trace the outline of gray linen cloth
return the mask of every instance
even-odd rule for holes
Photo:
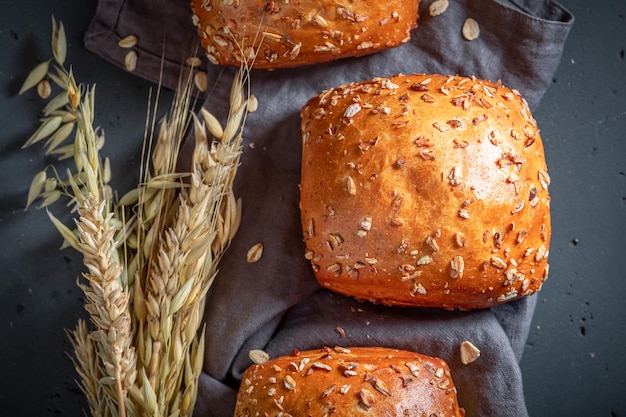
[[[322,65],[267,72],[257,70],[252,73],[252,91],[260,101],[259,109],[247,119],[244,152],[237,176],[235,194],[243,199],[242,225],[221,264],[220,273],[208,295],[206,313],[207,337],[206,356],[195,416],[232,416],[236,392],[243,371],[250,365],[249,349],[264,349],[273,357],[299,350],[333,346],[385,346],[405,349],[445,359],[451,368],[460,403],[468,416],[528,416],[519,365],[536,301],[535,296],[489,309],[464,312],[433,309],[388,307],[360,302],[322,289],[315,280],[308,262],[303,257],[304,249],[298,209],[301,147],[299,110],[307,100],[326,89],[345,83],[401,73],[428,73],[455,74],[502,81],[507,86],[519,90],[534,110],[551,82],[574,18],[570,12],[552,0],[450,0],[449,10],[437,17],[428,16],[429,0],[421,3],[419,26],[412,33],[410,42],[394,49],[366,57],[350,58]],[[175,88],[181,64],[199,45],[187,1],[145,0],[100,0],[97,11],[85,37],[86,47],[122,68],[126,51],[116,46],[118,41],[131,33],[139,36],[137,75],[157,82],[163,64],[163,85]],[[235,68],[209,65],[202,67],[208,72],[209,86],[205,104],[215,115],[224,118]],[[480,358],[470,365],[461,365],[459,344],[468,339],[482,350]],[[470,16],[480,24],[480,38],[470,42],[461,37],[462,23]],[[246,250],[259,241],[266,247],[262,259],[253,265],[246,262]],[[337,327],[344,329],[345,337],[339,334]]]

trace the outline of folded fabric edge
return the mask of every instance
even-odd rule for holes
[[[507,0],[519,9],[518,11],[524,13],[530,18],[550,24],[569,26],[573,24],[575,19],[573,14],[565,7],[556,1],[552,0]],[[501,3],[505,7],[510,7],[505,4]],[[502,0],[498,0],[499,4]]]
[[[117,45],[122,38],[115,30],[119,16],[122,11],[122,2],[118,0],[98,1],[97,10],[86,31],[83,40],[85,48],[104,59],[115,66],[142,78],[172,90],[178,87],[182,63],[169,60],[164,56],[164,49],[159,56],[153,51],[149,51],[137,46],[131,49],[121,48],[111,48],[110,45]],[[125,67],[125,55],[132,50],[136,52],[140,64],[131,70]],[[213,72],[219,72],[218,68]],[[105,45],[110,47],[101,47]]]

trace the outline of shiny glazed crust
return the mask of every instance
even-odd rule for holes
[[[299,0],[222,0],[216,1],[192,0],[193,20],[198,29],[202,44],[210,61],[216,64],[240,66],[243,56],[249,61],[254,60],[253,67],[265,69],[275,69],[327,62],[340,58],[360,56],[395,47],[410,39],[410,31],[417,26],[419,1],[390,0],[382,2],[358,0],[346,2]]]
[[[301,189],[301,212],[306,254],[321,285],[333,291],[383,304],[467,309],[487,307],[535,293],[549,273],[547,262],[551,229],[548,190],[549,181],[539,129],[525,102],[518,92],[484,80],[436,75],[400,75],[395,77],[341,86],[324,92],[311,100],[302,109],[303,154]]]
[[[299,352],[250,367],[244,374],[238,395],[234,416],[307,416],[316,417],[331,416],[338,417],[361,416],[375,417],[382,416],[435,416],[456,417],[461,415],[458,405],[456,391],[448,366],[443,360],[400,350],[375,347],[371,348],[328,348]]]

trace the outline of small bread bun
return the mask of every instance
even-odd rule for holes
[[[457,400],[456,390],[447,365],[443,360],[405,351],[377,347],[376,348],[340,348],[305,351],[274,359],[264,363],[251,366],[244,374],[238,394],[234,416],[300,416],[321,417],[328,416],[341,417],[364,416],[371,417],[394,416],[436,416],[457,417],[461,416]]]
[[[395,77],[345,85],[324,92],[307,103],[301,112],[303,142],[301,192],[301,214],[306,253],[320,284],[333,291],[383,304],[467,309],[487,307],[535,293],[549,273],[547,262],[551,229],[549,182],[541,136],[527,104],[517,91],[487,81],[456,76],[426,75],[399,75]]]
[[[299,0],[291,1],[241,0],[222,0],[218,1],[192,0],[193,19],[210,62],[217,64],[240,66],[243,56],[247,62],[253,61],[253,68],[275,69],[327,62],[340,58],[360,56],[395,47],[410,39],[410,31],[417,26],[419,1],[390,0],[383,2],[371,2],[360,0],[346,2]]]

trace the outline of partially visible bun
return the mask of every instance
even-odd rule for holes
[[[426,75],[401,75],[341,86],[324,92],[307,103],[302,110],[303,151],[302,155],[301,212],[306,254],[321,285],[333,291],[383,304],[467,309],[488,307],[534,293],[539,290],[548,273],[547,262],[551,229],[548,186],[549,180],[541,137],[526,102],[517,91],[487,81],[456,76]]]
[[[199,34],[209,60],[216,64],[240,66],[243,56],[246,61],[253,61],[254,68],[273,69],[328,62],[339,58],[361,56],[398,46],[410,39],[410,31],[417,26],[419,0],[412,1],[394,0],[379,2],[359,0],[346,2],[302,0],[281,1],[251,0],[222,0],[218,1],[192,0],[191,4]]]
[[[431,416],[460,417],[461,413],[457,401],[457,394],[448,366],[443,360],[406,351],[376,347],[370,348],[357,347],[348,349],[338,348],[296,352],[292,355],[280,357],[261,364],[251,366],[244,374],[237,398],[234,417],[255,416],[299,416],[322,417],[326,416],[341,417],[364,416],[371,417],[394,416]]]

